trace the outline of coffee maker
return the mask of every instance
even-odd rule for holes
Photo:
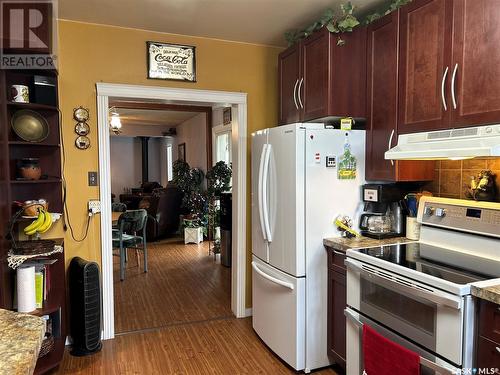
[[[404,214],[401,206],[401,202],[406,192],[402,188],[395,184],[366,184],[362,186],[362,195],[364,203],[364,212],[360,217],[360,229],[363,236],[380,239],[402,236],[406,233],[404,227],[405,219]]]

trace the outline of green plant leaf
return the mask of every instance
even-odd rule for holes
[[[336,23],[330,22],[326,25],[326,26],[329,32],[330,31],[332,33],[339,33],[340,31]]]
[[[360,23],[354,16],[350,15],[349,15],[344,18],[344,19],[339,21],[338,26],[341,31],[352,31],[352,29],[360,24]]]
[[[350,1],[346,2],[348,3],[344,3],[340,4],[340,6],[341,10],[344,15],[352,15],[354,10],[354,7]]]

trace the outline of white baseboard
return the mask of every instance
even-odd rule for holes
[[[246,308],[245,311],[245,317],[249,317],[252,316],[252,308]]]

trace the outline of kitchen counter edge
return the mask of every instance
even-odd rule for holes
[[[345,252],[350,249],[373,247],[403,243],[416,242],[405,237],[397,237],[384,239],[380,239],[380,240],[367,237],[344,238],[342,237],[335,237],[333,238],[327,238],[323,239],[323,245],[328,248],[332,248],[336,250]]]

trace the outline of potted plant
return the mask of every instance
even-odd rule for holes
[[[206,174],[207,181],[208,215],[209,239],[213,238],[214,242],[213,252],[216,254],[220,252],[220,235],[218,234],[220,223],[220,207],[219,200],[222,193],[227,192],[231,190],[231,182],[232,170],[230,165],[228,165],[223,161],[218,161]]]
[[[184,232],[185,238],[185,243],[193,242],[198,243],[203,240],[203,234],[206,230],[207,203],[206,194],[201,187],[205,176],[203,171],[198,168],[191,168],[187,162],[178,159],[173,166],[173,182],[183,192],[183,197],[181,207],[183,213],[181,219],[181,228]]]

